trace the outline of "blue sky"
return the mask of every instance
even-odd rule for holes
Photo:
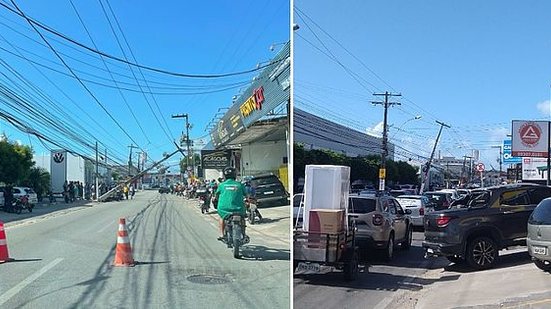
[[[141,1],[137,2],[117,1],[109,2],[138,63],[177,72],[197,74],[213,74],[248,70],[274,57],[279,49],[270,50],[270,44],[289,41],[289,1],[258,1]],[[238,95],[258,72],[228,78],[212,79],[197,79],[174,77],[143,70],[131,72],[126,64],[106,59],[107,66],[121,87],[135,90],[122,90],[122,97],[100,57],[46,32],[41,31],[80,78],[111,85],[111,88],[84,81],[86,85],[135,141],[155,160],[160,159],[162,153],[174,151],[173,139],[178,139],[184,127],[184,119],[170,119],[171,114],[188,113],[193,127],[190,134],[191,138],[208,141],[206,126],[219,109],[230,106],[234,95]],[[122,161],[128,159],[128,146],[133,142],[102,109],[76,80],[66,75],[70,73],[47,47],[25,20],[4,8],[0,7],[0,55],[0,59],[35,85],[70,116],[62,116],[51,108],[51,113],[74,125],[79,124],[109,149],[108,153]],[[18,0],[17,5],[29,16],[77,41],[94,47],[69,0],[40,1]],[[118,57],[124,58],[100,5],[110,14],[107,1],[72,1],[99,50]],[[32,144],[38,154],[47,149],[35,138],[19,131],[0,117],[0,131],[4,131],[10,139]],[[0,66],[0,82],[10,89],[16,89],[12,74],[6,66]],[[141,81],[143,72],[152,92],[169,94],[143,95],[132,74]],[[53,82],[54,86],[26,60],[13,54],[19,54],[31,60],[57,70],[61,73],[39,66],[39,70]],[[133,60],[113,18],[109,15],[128,59]],[[0,100],[0,108],[14,112]],[[219,91],[211,94],[191,94],[205,91]],[[1,0],[4,4],[13,7],[9,0]],[[68,141],[63,136],[56,136],[57,140]],[[142,89],[147,92],[147,87],[141,82]],[[46,105],[37,100],[35,104]],[[56,86],[66,93],[66,97]]]
[[[378,131],[383,117],[383,107],[370,105],[370,101],[380,101],[371,93],[389,91],[402,93],[402,98],[393,98],[403,104],[389,109],[390,138],[411,152],[396,159],[403,159],[419,155],[428,157],[439,128],[435,119],[451,125],[452,129],[444,129],[438,149],[444,157],[470,155],[473,149],[481,150],[481,161],[498,169],[498,150],[490,146],[497,145],[510,133],[512,119],[549,119],[550,113],[549,104],[551,80],[551,18],[551,1],[330,1],[296,0],[294,5],[305,14],[294,14],[294,22],[300,25],[300,29],[295,31],[294,50],[295,105],[361,130]],[[362,86],[340,66],[316,49],[326,50],[308,27],[312,30],[343,65],[356,74]],[[367,69],[341,48],[311,21],[307,17],[311,19],[365,64]],[[411,120],[417,115],[423,116],[418,120]]]

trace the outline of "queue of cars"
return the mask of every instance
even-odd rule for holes
[[[538,268],[551,272],[551,188],[543,185],[522,183],[474,189],[469,191],[446,190],[426,192],[422,195],[401,195],[394,197],[389,194],[379,194],[365,189],[349,196],[349,207],[348,212],[349,222],[355,223],[357,243],[360,249],[371,249],[380,251],[386,260],[392,259],[394,249],[398,245],[407,250],[411,244],[411,232],[414,228],[423,228],[425,237],[422,244],[427,256],[442,256],[454,263],[464,263],[474,269],[485,269],[493,267],[499,259],[499,250],[513,246],[526,245],[529,253]],[[302,193],[293,196],[294,222],[301,222],[299,208],[304,199]]]

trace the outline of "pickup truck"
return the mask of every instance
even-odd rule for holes
[[[498,251],[508,247],[526,244],[528,218],[539,202],[546,197],[551,197],[551,188],[542,185],[522,183],[521,184],[505,185],[472,190],[469,196],[462,199],[461,203],[455,204],[448,209],[425,214],[424,221],[425,239],[422,244],[427,256],[443,256],[455,263],[466,263],[474,269],[486,269],[494,266],[498,257]]]

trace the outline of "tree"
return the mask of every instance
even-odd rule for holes
[[[188,163],[187,156],[184,156],[180,161],[180,163],[179,164],[181,173],[185,173],[187,170]],[[199,154],[195,153],[194,156],[194,166],[199,166],[201,163],[201,158]]]
[[[31,147],[23,145],[19,145],[6,139],[2,139],[0,142],[0,181],[10,185],[15,185],[25,180],[30,172],[30,170],[34,165],[32,158],[32,151]]]

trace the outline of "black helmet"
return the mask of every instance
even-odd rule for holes
[[[236,169],[232,167],[226,167],[225,169],[224,167],[223,174],[225,179],[234,179],[235,181],[236,175]]]

